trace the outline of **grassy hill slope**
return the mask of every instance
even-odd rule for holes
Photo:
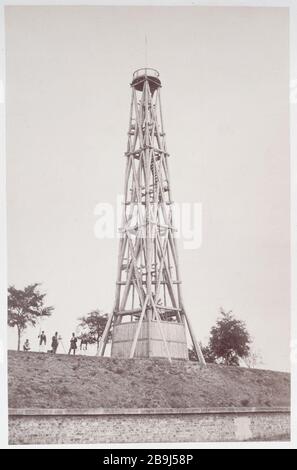
[[[170,363],[166,360],[100,358],[88,356],[69,356],[60,354],[56,355],[28,352],[30,353],[8,351],[9,390],[9,408],[95,408],[100,407],[109,408],[169,408],[192,407],[259,406],[265,407],[290,405],[290,374],[263,370],[211,365],[202,368],[196,363],[177,361]]]

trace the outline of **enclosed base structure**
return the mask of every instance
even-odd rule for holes
[[[154,321],[143,320],[137,342],[134,355],[136,357],[167,357],[167,352],[158,323]],[[188,359],[188,350],[184,325],[176,322],[167,322],[163,321],[162,325],[164,336],[166,339],[168,349],[171,358],[184,359]],[[128,322],[114,325],[112,337],[112,344],[111,353],[112,357],[129,357],[132,345],[137,329],[138,321]]]

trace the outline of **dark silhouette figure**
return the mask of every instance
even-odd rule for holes
[[[75,333],[72,333],[72,336],[70,340],[70,346],[68,354],[70,355],[71,353],[72,350],[74,355],[75,355],[77,347],[77,338],[75,337]]]
[[[51,343],[52,348],[52,352],[55,354],[57,350],[59,342],[58,341],[58,332],[56,332],[54,336],[52,338],[52,345]]]
[[[87,349],[88,341],[86,336],[84,334],[81,338],[80,346],[80,350],[86,351]]]
[[[45,352],[46,346],[46,336],[43,330],[40,335],[39,333],[38,339],[39,337],[39,352]]]

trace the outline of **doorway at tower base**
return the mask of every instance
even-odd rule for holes
[[[163,340],[159,325],[157,321],[143,321],[140,331],[135,351],[134,357],[142,358],[155,357],[162,357],[167,358],[166,348]],[[188,349],[186,340],[185,327],[183,323],[161,321],[161,326],[167,343],[171,358],[188,360]],[[111,356],[116,357],[129,358],[132,344],[137,328],[138,321],[133,321],[114,325],[112,337]]]

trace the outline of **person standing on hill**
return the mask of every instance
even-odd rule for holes
[[[70,355],[71,353],[72,350],[74,355],[75,355],[77,347],[77,338],[75,337],[75,333],[72,333],[72,336],[70,340],[70,346],[68,354]]]
[[[51,343],[52,348],[52,352],[55,354],[57,350],[59,342],[58,341],[58,332],[56,332],[54,336],[52,338],[52,345]]]
[[[87,352],[87,348],[88,342],[87,335],[83,334],[81,337],[80,348],[80,350],[85,352],[86,350]]]
[[[39,337],[39,352],[45,352],[46,344],[46,336],[43,330],[40,335],[39,333],[38,339]]]

